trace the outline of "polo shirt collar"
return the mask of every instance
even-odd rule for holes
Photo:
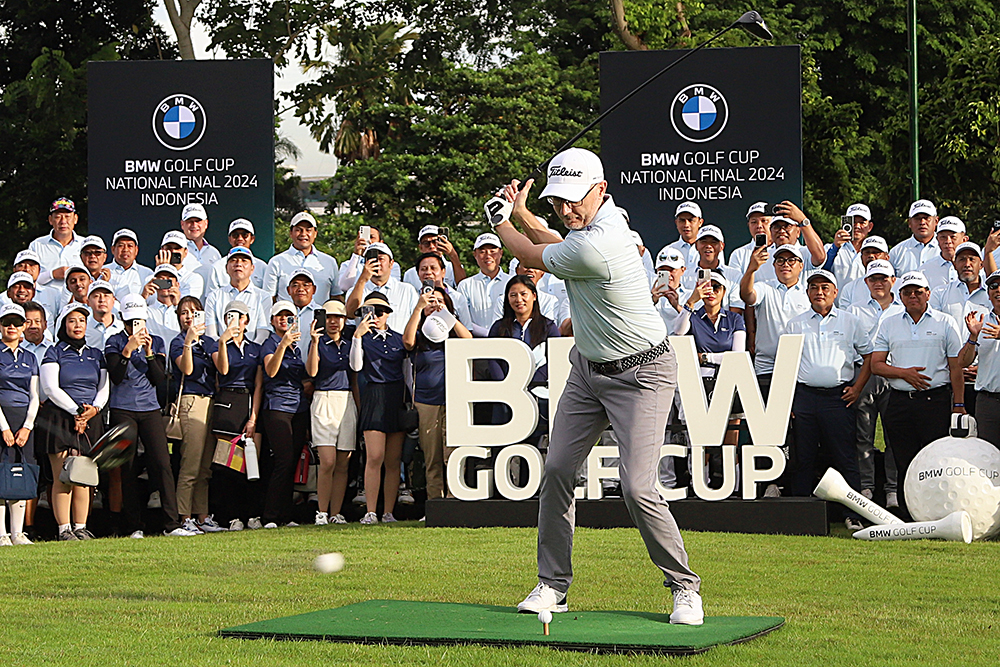
[[[387,329],[372,329],[371,332],[373,337],[383,341],[387,340],[387,339],[391,333],[391,329],[385,328]]]

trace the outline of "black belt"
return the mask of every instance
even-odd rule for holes
[[[252,390],[248,388],[242,387],[228,387],[224,388],[220,388],[218,393],[248,394],[250,394]]]
[[[841,397],[845,387],[849,386],[849,383],[845,383],[834,387],[827,388],[813,387],[808,385],[802,384],[799,385],[800,388],[809,392],[824,396]]]
[[[667,338],[660,344],[645,351],[615,360],[604,362],[598,362],[588,361],[591,372],[606,375],[612,375],[621,373],[638,366],[652,361],[668,351],[669,351],[669,344]]]
[[[914,391],[904,391],[893,389],[890,390],[899,395],[905,396],[911,400],[936,396],[943,393],[950,392],[951,388],[950,385],[943,385],[936,388],[926,390]]]

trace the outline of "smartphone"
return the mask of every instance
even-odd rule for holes
[[[168,289],[172,287],[172,281],[168,279],[153,279],[152,284],[158,289]]]
[[[366,225],[359,226],[359,238],[366,243],[371,243],[371,227]]]
[[[841,217],[842,230],[849,233],[853,232],[854,225],[853,216],[845,216],[847,215]]]
[[[698,282],[707,282],[711,280],[712,275],[712,271],[710,269],[698,268]]]
[[[145,331],[146,329],[146,321],[142,319],[135,319],[131,321],[132,330],[133,334]]]
[[[670,271],[662,270],[657,272],[657,278],[654,284],[654,289],[658,290],[666,288],[668,286],[670,278]]]
[[[225,314],[225,324],[227,328],[235,321],[239,321],[238,320],[240,314],[237,312],[230,312]]]
[[[286,316],[286,324],[289,329],[298,329],[298,319],[295,315]]]
[[[767,235],[762,233],[760,234],[756,234],[754,238],[755,246],[757,248],[763,247],[767,245]]]
[[[430,280],[422,280],[421,294],[425,294],[433,292],[435,285],[434,281]]]
[[[771,210],[772,216],[781,216],[781,211],[780,213],[779,208],[780,204],[776,204],[771,207]]]
[[[449,235],[449,229],[446,227],[439,227],[438,230],[439,228],[438,236],[444,239],[446,241]]]
[[[992,224],[992,231],[994,232],[1000,229],[1000,220],[994,220]]]
[[[365,252],[364,256],[364,260],[366,263],[373,259],[377,259],[379,254],[378,248],[368,248]]]
[[[325,329],[326,317],[326,311],[323,309],[317,309],[314,311],[313,330],[321,331]]]
[[[370,315],[373,319],[375,315],[375,310],[374,306],[360,306],[360,319],[363,319]]]
[[[191,324],[192,326],[201,325],[205,325],[205,311],[196,311],[198,310],[192,312],[192,319]]]
[[[178,265],[182,263],[181,252],[171,252],[170,257],[170,264],[174,265]]]

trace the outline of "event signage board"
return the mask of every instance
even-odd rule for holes
[[[706,49],[698,52],[648,86],[601,123],[601,154],[610,191],[618,205],[628,209],[631,227],[640,233],[653,252],[679,237],[672,219],[678,203],[689,200],[700,204],[706,222],[721,227],[727,239],[726,254],[749,240],[745,211],[757,200],[772,204],[785,199],[802,204],[801,99],[800,47],[794,46]],[[605,110],[658,71],[685,55],[686,50],[605,52],[600,55],[601,105]]]
[[[223,253],[228,249],[228,223],[239,216],[251,220],[255,228],[254,254],[268,260],[274,250],[274,139],[273,64],[269,59],[248,60],[158,61],[113,61],[88,63],[88,165],[89,231],[109,240],[120,227],[133,228],[140,240],[140,261],[148,265],[166,230],[179,229],[181,211],[187,203],[202,203],[209,214],[208,240]]]

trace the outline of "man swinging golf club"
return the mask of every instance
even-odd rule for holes
[[[548,182],[540,197],[546,198],[569,232],[563,240],[526,209],[525,203],[534,180],[528,180],[519,193],[517,180],[485,205],[487,219],[505,244],[524,266],[546,270],[565,281],[572,313],[576,344],[570,354],[572,368],[556,412],[539,496],[538,584],[518,607],[518,612],[568,612],[567,593],[572,581],[571,553],[575,519],[574,490],[577,470],[610,422],[619,441],[621,490],[633,523],[638,527],[653,563],[662,570],[675,598],[670,623],[700,625],[704,617],[699,589],[700,579],[688,566],[688,557],[676,522],[654,486],[659,452],[676,385],[676,361],[666,338],[666,330],[649,297],[644,267],[625,221],[607,190],[602,163],[593,152],[572,147],[553,158],[548,167]],[[525,235],[516,230],[510,218],[520,223]]]

